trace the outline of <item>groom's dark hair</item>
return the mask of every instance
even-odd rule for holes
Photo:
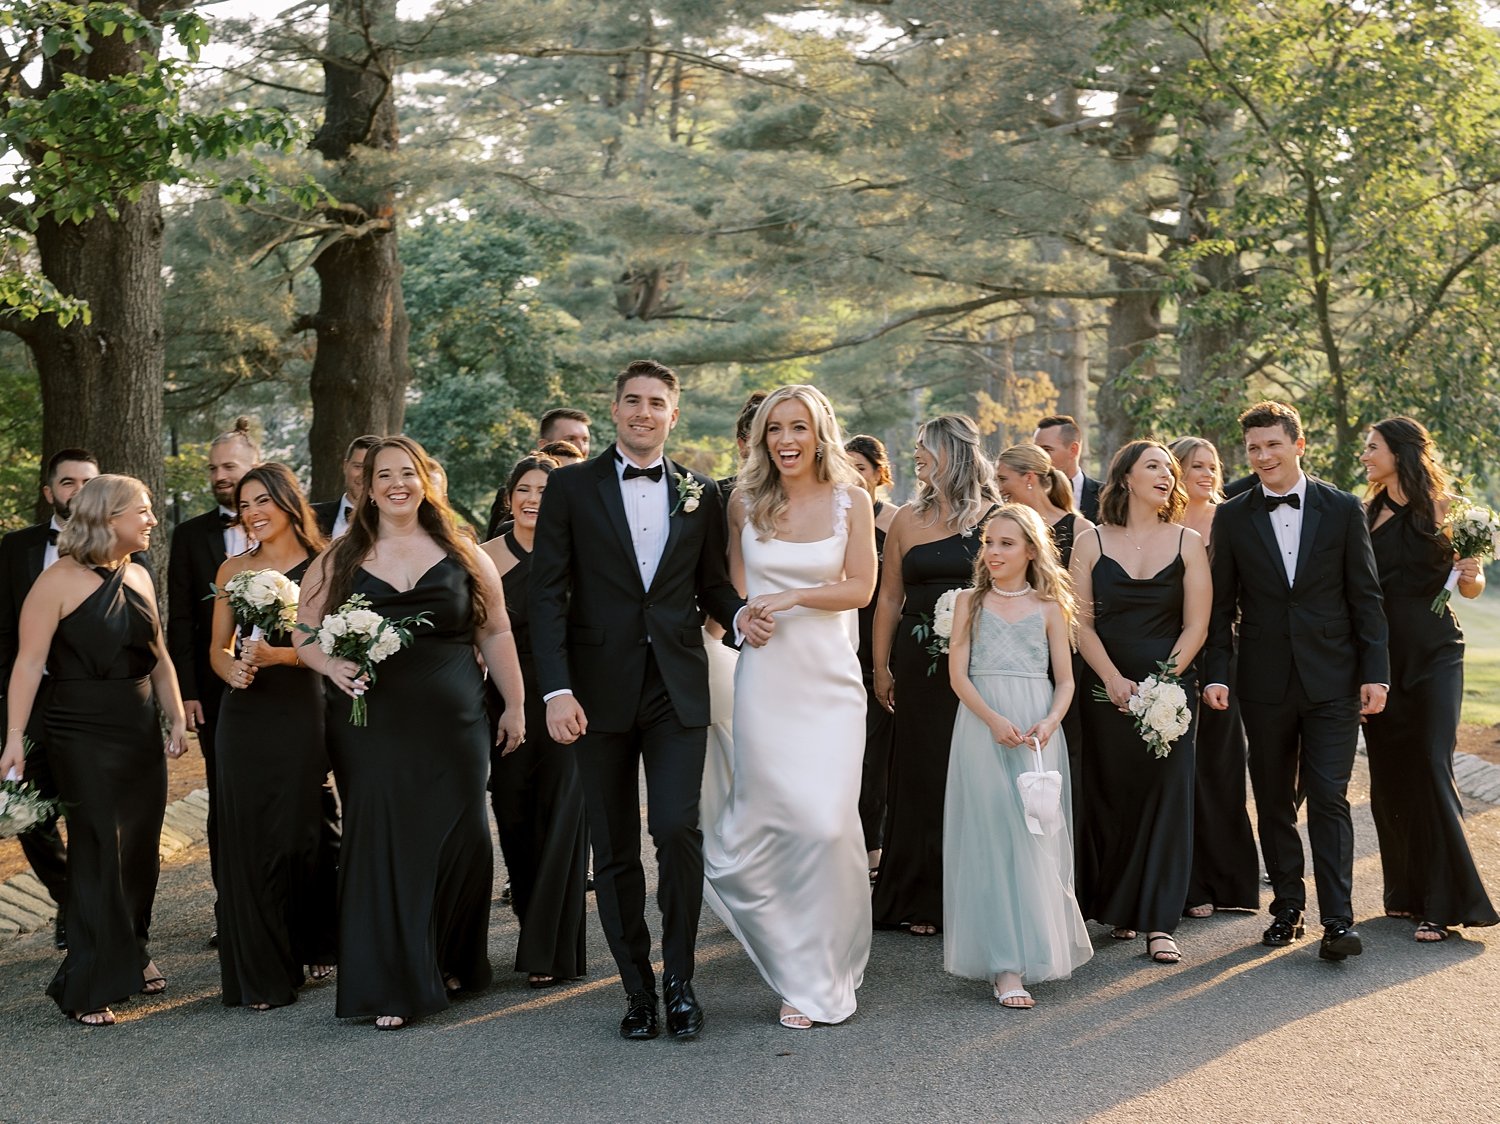
[[[1280,425],[1290,440],[1295,441],[1302,437],[1302,427],[1298,411],[1290,405],[1273,401],[1263,401],[1245,411],[1238,419],[1243,433],[1252,428],[1267,428]]]
[[[680,382],[674,370],[654,360],[643,359],[630,362],[617,376],[615,382],[615,399],[618,401],[627,382],[634,378],[645,377],[657,379],[667,386],[675,398],[680,392]]]

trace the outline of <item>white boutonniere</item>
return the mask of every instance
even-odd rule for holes
[[[691,475],[686,473],[675,473],[674,478],[676,485],[678,501],[668,516],[674,515],[681,511],[685,513],[691,513],[697,509],[700,503],[703,492],[703,485]]]

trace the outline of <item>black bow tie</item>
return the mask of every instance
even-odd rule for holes
[[[235,522],[235,515],[221,511],[218,513],[221,525],[226,527]]]
[[[1267,510],[1272,512],[1279,506],[1283,504],[1287,505],[1294,509],[1300,509],[1301,504],[1299,495],[1294,493],[1281,496],[1266,494],[1265,499]]]
[[[353,505],[344,505],[342,512],[343,519],[347,522],[350,520],[353,510]]]
[[[48,540],[50,545],[56,545],[60,533],[57,527],[48,526]]]
[[[663,478],[664,468],[661,463],[648,468],[643,468],[630,464],[626,464],[623,473],[623,479],[628,480],[641,477],[649,478],[652,482],[658,482]]]

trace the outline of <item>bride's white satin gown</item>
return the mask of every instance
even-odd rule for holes
[[[838,1023],[852,1015],[871,944],[871,908],[863,835],[857,810],[865,735],[865,696],[857,656],[857,614],[798,608],[777,615],[775,632],[766,647],[742,649],[735,673],[732,742],[725,757],[726,729],[713,726],[702,803],[707,901],[744,946],[765,980],[784,1000],[817,1022]],[[849,493],[837,489],[833,536],[813,542],[761,541],[747,524],[742,539],[748,595],[833,583],[843,578]]]

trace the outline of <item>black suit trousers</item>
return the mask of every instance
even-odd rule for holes
[[[1358,726],[1358,699],[1350,695],[1323,702],[1309,702],[1297,676],[1293,674],[1287,698],[1278,704],[1241,700],[1241,712],[1249,747],[1249,771],[1257,809],[1259,839],[1274,894],[1270,910],[1305,909],[1304,854],[1297,826],[1299,798],[1305,794],[1314,875],[1321,917],[1325,923],[1335,920],[1352,921],[1353,827],[1347,792],[1355,757]]]
[[[681,725],[653,655],[647,657],[645,681],[633,728],[623,732],[588,732],[577,744],[578,759],[595,859],[595,889],[600,920],[627,993],[655,992],[650,933],[645,920],[645,878],[640,849],[639,774],[644,764],[647,793],[647,826],[656,849],[659,879],[658,902],[662,915],[662,947],[665,975],[685,980],[692,979],[695,941],[702,904],[704,871],[699,803],[706,748],[706,728]]]

